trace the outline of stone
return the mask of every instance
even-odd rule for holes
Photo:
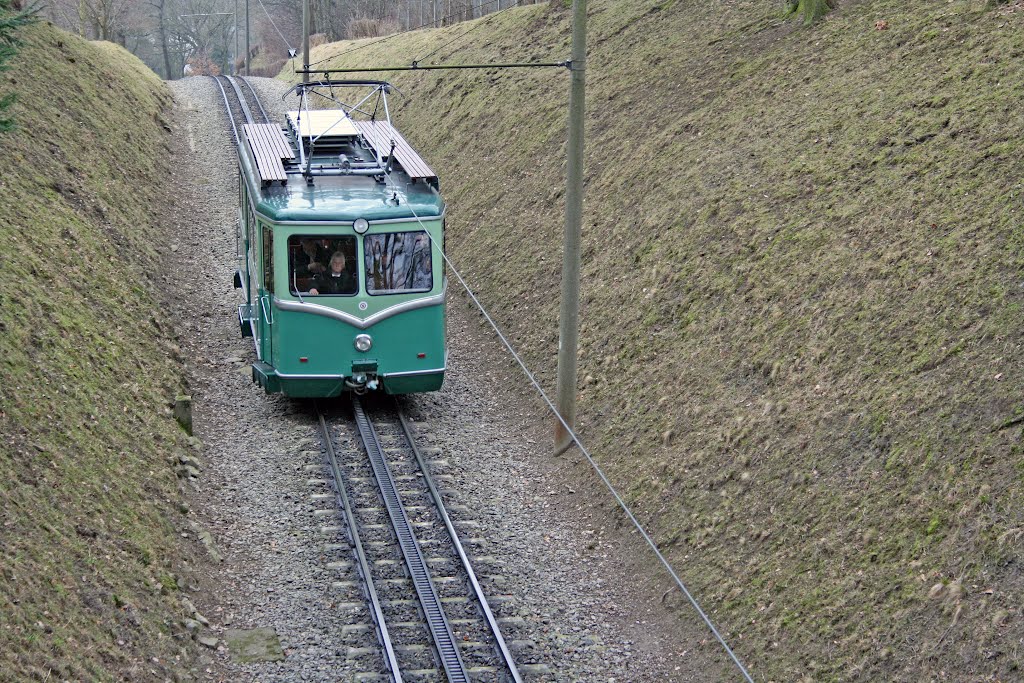
[[[212,649],[216,649],[219,643],[219,639],[214,636],[205,636],[197,639],[200,644],[204,646]]]
[[[203,531],[198,534],[199,540],[207,550],[208,553],[215,562],[219,563],[224,560],[217,550],[213,542],[212,534],[208,531]]]
[[[185,395],[177,395],[174,401],[173,414],[175,418],[188,435],[193,435],[192,414],[192,400],[191,396]]]
[[[187,613],[194,616],[198,611],[194,604],[190,599],[186,597],[182,597],[180,601],[183,607]]]
[[[177,471],[177,477],[184,479],[194,479],[200,477],[200,471],[195,467],[190,465],[188,466],[180,467]]]
[[[242,663],[283,661],[285,657],[278,636],[273,628],[257,628],[252,630],[233,629],[226,631],[225,638],[229,650],[236,661]]]
[[[183,453],[179,454],[177,459],[180,464],[194,467],[198,469],[200,467],[200,463],[198,459],[192,456]]]

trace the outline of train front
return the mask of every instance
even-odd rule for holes
[[[334,396],[346,390],[359,392],[379,390],[394,394],[440,390],[446,366],[445,323],[445,279],[439,244],[443,244],[443,218],[437,216],[409,221],[355,219],[350,226],[309,224],[281,226],[275,230],[277,261],[284,266],[273,273],[272,314],[262,361],[253,366],[258,380],[269,391],[279,390],[290,396]]]
[[[255,221],[260,234],[250,245],[250,271],[263,274],[252,285],[260,300],[253,305],[259,359],[253,366],[253,378],[268,391],[299,397],[331,397],[346,391],[400,394],[439,390],[446,370],[445,273],[442,255],[445,205],[437,190],[437,179],[388,122],[338,122],[339,112],[314,112],[303,121],[300,112],[291,112],[291,143],[302,141],[297,175],[282,184],[259,187]]]

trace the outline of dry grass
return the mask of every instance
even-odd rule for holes
[[[169,135],[164,117],[171,102],[164,85],[136,59],[109,43],[91,44],[41,23],[25,31],[25,45],[0,87],[0,92],[17,91],[17,133],[0,136],[0,206],[0,244],[0,478],[0,680],[166,680],[181,663],[178,643],[171,635],[180,629],[171,576],[181,558],[176,537],[178,487],[170,460],[187,447],[186,438],[171,417],[166,403],[180,388],[180,369],[171,357],[173,332],[156,301],[158,213],[166,201],[161,184],[167,172]]]
[[[767,680],[1011,680],[1017,675],[1024,624],[1021,572],[1022,478],[1024,243],[1020,198],[1024,195],[1023,13],[977,0],[844,2],[811,29],[780,19],[778,2],[716,2],[591,2],[581,378],[582,432],[755,672]],[[398,116],[410,139],[438,170],[450,207],[448,249],[549,386],[553,383],[560,249],[567,78],[560,70],[399,74],[393,80],[408,96]],[[528,7],[502,14],[427,62],[558,60],[568,56],[568,12],[562,5]],[[331,65],[409,64],[466,29],[425,30],[344,55]],[[369,43],[320,46],[314,60]],[[960,587],[930,599],[935,583]]]

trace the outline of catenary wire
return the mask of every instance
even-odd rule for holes
[[[547,405],[550,410],[561,424],[610,492],[619,506],[623,510],[707,626],[735,664],[748,683],[754,683],[750,674],[726,642],[717,629],[646,531],[574,431],[562,416],[520,356],[487,311],[444,251],[433,238],[411,204],[408,204],[409,209],[428,236],[471,299]]]
[[[258,0],[260,5],[263,9],[268,19],[281,38],[289,52],[289,54],[294,50],[287,40],[272,18],[269,12],[263,2],[263,0]]]
[[[502,10],[489,14],[466,31],[440,46],[424,56],[413,61],[414,66],[415,65],[435,54],[446,47],[460,40],[473,31],[481,27],[491,19],[518,6],[518,0],[516,4]]]
[[[397,33],[391,34],[370,42],[330,56],[306,66],[308,68],[322,63],[390,40],[399,36],[441,23],[457,15],[454,12],[443,17]],[[500,0],[489,0],[480,5],[481,9],[490,5],[500,2]],[[499,11],[503,12],[519,6],[518,0],[512,7]]]

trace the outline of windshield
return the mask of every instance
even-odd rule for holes
[[[364,253],[366,272],[366,289],[372,295],[428,291],[433,288],[430,238],[425,231],[401,232],[368,235],[364,237]]]
[[[302,296],[326,296],[333,295],[350,296],[356,294],[358,289],[356,275],[356,238],[352,236],[312,236],[292,235],[288,242],[289,266],[289,287],[291,294]]]

